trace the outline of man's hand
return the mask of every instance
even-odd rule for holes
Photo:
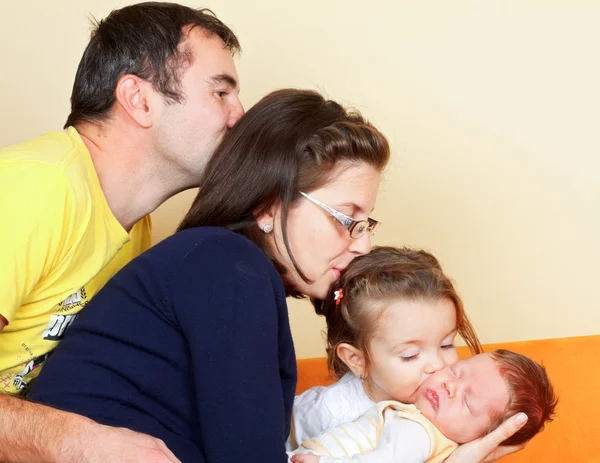
[[[57,461],[72,463],[80,462],[91,463],[116,462],[121,463],[180,463],[173,453],[168,449],[162,440],[124,428],[115,428],[91,422],[91,424],[72,437],[65,437],[61,451]]]
[[[20,462],[101,463],[111,462],[122,463],[181,463],[161,440],[123,428],[116,428],[105,426],[83,416],[55,409],[0,393],[0,462]]]
[[[291,461],[294,463],[319,463],[319,457],[318,455],[310,454],[297,454],[292,456]]]
[[[484,437],[460,446],[443,462],[446,463],[492,463],[509,454],[525,448],[525,444],[514,446],[501,446],[501,443],[519,430],[527,422],[527,415],[520,413],[508,419],[496,429]]]

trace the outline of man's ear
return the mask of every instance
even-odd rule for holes
[[[152,84],[132,74],[126,74],[120,78],[116,85],[115,94],[117,102],[128,115],[143,128],[148,128],[152,126],[153,105],[151,99],[151,92],[155,92],[152,88]]]
[[[366,375],[366,359],[364,353],[359,349],[347,343],[340,343],[336,349],[336,354],[346,365],[354,375],[360,378],[364,378]]]

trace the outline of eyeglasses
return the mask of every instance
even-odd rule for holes
[[[372,237],[381,224],[381,223],[371,218],[367,218],[367,220],[357,221],[350,217],[336,210],[305,193],[300,191],[300,194],[329,213],[340,223],[346,228],[353,239],[357,239],[363,236],[367,231]]]

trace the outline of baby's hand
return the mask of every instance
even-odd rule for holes
[[[310,454],[297,454],[292,456],[291,461],[294,463],[319,463],[319,457],[318,455]]]

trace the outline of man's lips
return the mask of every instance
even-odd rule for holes
[[[435,411],[439,408],[439,398],[438,394],[434,391],[430,389],[427,389],[425,396],[432,406]]]

